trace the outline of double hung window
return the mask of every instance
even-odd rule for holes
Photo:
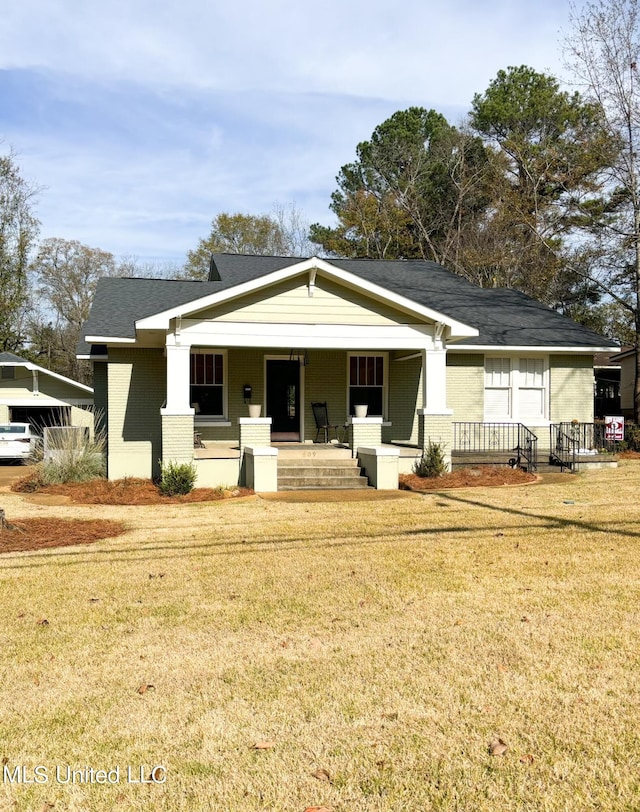
[[[484,413],[486,422],[516,420],[524,423],[538,420],[545,420],[548,415],[548,385],[547,362],[545,358],[521,357],[517,358],[505,357],[485,357],[484,389],[485,401]]]
[[[352,417],[355,413],[355,405],[368,405],[368,416],[383,416],[385,408],[385,389],[386,385],[385,366],[385,355],[349,355],[349,413]]]
[[[190,402],[197,415],[223,417],[225,400],[224,395],[224,354],[205,350],[192,350],[190,358]]]

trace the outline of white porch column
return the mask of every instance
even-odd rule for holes
[[[423,383],[422,392],[422,412],[429,414],[441,414],[452,413],[447,409],[446,398],[446,349],[422,349],[422,358]]]
[[[190,405],[190,345],[175,345],[175,336],[169,335],[167,339],[166,354],[166,406],[161,409],[162,431],[162,463],[173,461],[180,463],[193,461],[194,411]]]
[[[447,407],[446,350],[436,336],[436,349],[422,349],[422,408],[418,408],[419,430],[419,445],[423,450],[427,448],[430,441],[441,444],[443,448],[447,465],[451,467],[451,449],[453,437],[452,422],[453,411]]]
[[[166,356],[167,395],[165,408],[162,410],[162,414],[173,415],[193,415],[195,410],[190,407],[190,346],[186,345],[169,343],[172,336],[167,337]]]

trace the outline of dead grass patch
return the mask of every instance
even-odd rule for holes
[[[478,466],[454,471],[437,478],[425,478],[419,477],[414,474],[400,474],[400,487],[407,490],[422,491],[439,490],[472,487],[490,487],[506,485],[517,485],[535,481],[536,476],[520,469],[513,469],[507,466]]]
[[[76,482],[44,486],[38,480],[37,475],[21,479],[12,486],[12,491],[20,493],[35,493],[70,497],[72,502],[80,504],[120,505],[125,506],[208,502],[252,494],[253,490],[238,487],[228,488],[198,488],[185,495],[167,496],[161,494],[158,488],[150,479],[128,478],[117,480],[98,479],[87,482]]]
[[[640,462],[623,461],[619,469],[590,471],[530,487],[453,490],[385,501],[304,503],[233,499],[213,504],[91,508],[91,518],[125,518],[130,531],[115,543],[0,558],[0,757],[11,774],[22,765],[29,780],[37,764],[49,770],[48,784],[0,783],[0,809],[28,812],[46,807],[77,812],[221,810],[225,812],[295,812],[322,806],[335,812],[504,812],[514,810],[631,812],[639,809],[640,647],[640,543]],[[55,781],[55,765],[121,771],[119,784],[62,784]],[[87,513],[83,506],[35,506],[7,492],[2,499],[8,515],[69,517]],[[150,776],[158,765],[167,770],[164,784],[127,783],[127,774]]]
[[[17,529],[5,529],[0,532],[0,553],[29,551],[68,546],[90,544],[102,539],[118,536],[126,531],[125,525],[121,522],[109,520],[91,520],[44,518],[26,518],[12,521],[12,526]]]

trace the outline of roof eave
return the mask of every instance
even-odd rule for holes
[[[470,338],[479,335],[478,329],[440,312],[416,303],[388,289],[371,282],[364,282],[362,278],[335,266],[323,259],[312,257],[279,270],[155,314],[135,321],[136,332],[144,330],[169,330],[171,319],[209,308],[262,289],[302,273],[319,270],[327,276],[347,286],[360,291],[375,299],[394,305],[429,321],[438,322],[448,328],[449,337],[453,339]],[[90,344],[95,337],[85,337]]]
[[[596,352],[610,352],[616,349],[608,346],[592,345],[580,346],[556,344],[558,345],[518,345],[496,344],[464,344],[449,348],[461,351],[521,352],[530,351],[566,353],[579,353],[592,354]]]

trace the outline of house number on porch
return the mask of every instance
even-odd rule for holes
[[[316,452],[314,451],[305,451],[303,454],[304,457],[314,457],[316,456]]]

